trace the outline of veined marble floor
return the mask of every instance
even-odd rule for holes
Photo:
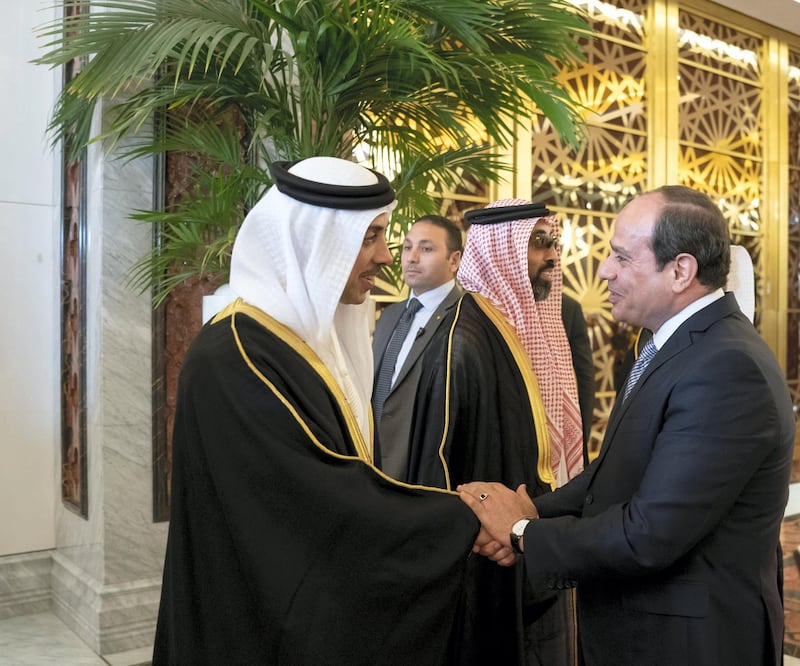
[[[152,655],[152,648],[145,648],[103,658],[96,654],[62,622],[51,612],[16,617],[0,621],[0,666],[149,666]]]
[[[97,655],[79,638],[74,634],[51,612],[32,615],[22,616],[0,621],[0,666],[143,666],[150,663],[151,649],[146,648],[104,658]],[[793,483],[790,489],[790,496],[785,515],[790,518],[782,536],[785,552],[790,552],[786,559],[786,585],[787,639],[795,626],[800,628],[800,610],[800,599],[794,604],[792,590],[797,582],[797,595],[800,595],[800,562],[786,546],[794,533],[800,538],[800,483]],[[784,666],[800,666],[800,658],[786,654]],[[787,652],[796,647],[787,644]],[[800,543],[791,542],[795,549]],[[800,649],[791,650],[800,654]]]

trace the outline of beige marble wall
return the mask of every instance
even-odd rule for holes
[[[129,269],[151,246],[151,229],[127,219],[133,209],[153,207],[153,164],[148,160],[125,162],[107,157],[96,144],[88,154],[88,352],[87,363],[89,519],[83,519],[60,503],[59,359],[60,355],[59,258],[61,180],[59,150],[52,151],[46,129],[61,82],[61,71],[31,64],[43,45],[34,35],[34,27],[54,18],[58,4],[26,0],[0,29],[6,77],[16,96],[0,110],[0,134],[6,153],[0,181],[0,225],[6,232],[0,255],[4,271],[6,324],[1,339],[0,416],[0,520],[0,597],[0,619],[51,610],[98,653],[113,654],[152,643],[159,593],[167,524],[152,522],[151,351],[151,310],[149,294],[137,294],[126,285]]]
[[[147,252],[152,242],[151,228],[127,219],[132,210],[152,207],[153,171],[152,160],[125,161],[106,156],[97,147],[89,152],[88,205],[89,235],[88,273],[87,360],[88,412],[87,416],[89,516],[87,521],[60,506],[56,513],[56,549],[53,556],[52,597],[54,612],[99,654],[110,654],[153,643],[167,525],[152,522],[151,349],[151,295],[137,293],[126,283],[131,266]]]

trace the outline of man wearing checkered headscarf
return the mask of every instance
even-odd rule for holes
[[[583,434],[577,390],[570,350],[561,315],[562,276],[558,251],[553,251],[552,268],[548,268],[550,283],[549,295],[541,300],[535,299],[532,283],[538,276],[529,274],[528,248],[535,229],[544,229],[547,236],[557,237],[558,229],[555,216],[514,219],[514,215],[527,215],[523,208],[530,203],[519,199],[507,199],[494,202],[485,209],[487,217],[496,209],[504,209],[499,222],[473,224],[469,231],[458,278],[464,288],[487,298],[511,323],[531,362],[545,406],[550,442],[550,458],[557,487],[562,485],[583,470]],[[520,213],[513,213],[514,206],[520,207]]]
[[[475,480],[497,481],[514,488],[523,483],[532,498],[548,493],[582,466],[582,430],[569,348],[560,315],[560,278],[554,258],[552,268],[534,272],[538,284],[550,281],[550,296],[536,304],[528,266],[528,247],[531,237],[554,254],[553,221],[543,206],[514,201],[501,201],[489,208],[469,212],[465,218],[472,224],[465,243],[469,250],[468,269],[459,271],[459,281],[467,291],[447,319],[441,323],[426,352],[414,410],[407,481],[450,488]],[[550,666],[571,666],[574,656],[574,634],[568,592],[525,587],[521,597],[517,570],[498,567],[485,558],[470,558],[465,583],[466,597],[458,630],[458,662],[464,664],[505,663],[541,663]],[[544,334],[552,327],[555,331],[551,337]]]

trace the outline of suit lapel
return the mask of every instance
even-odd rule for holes
[[[400,384],[422,354],[447,313],[454,307],[461,295],[461,287],[455,286],[440,304],[427,323],[420,334],[416,337],[412,346],[400,370],[393,386],[393,390]]]
[[[630,406],[649,377],[653,373],[662,365],[693,343],[690,336],[685,334],[678,336],[676,332],[667,342],[664,347],[657,352],[642,374],[626,400],[619,395],[612,408],[606,430],[605,441],[600,453],[606,449],[605,442],[611,441],[619,424]]]
[[[387,347],[393,333],[405,309],[407,301],[402,302],[390,305],[382,313],[380,319],[380,324],[376,329],[374,334],[373,353],[374,375],[376,376]]]
[[[630,406],[637,398],[638,394],[650,377],[660,367],[692,345],[698,333],[702,334],[706,330],[715,322],[734,313],[739,308],[731,293],[726,293],[724,297],[711,304],[689,318],[674,332],[648,365],[629,395],[627,400],[618,399],[615,403],[610,414],[603,443],[601,447],[597,468],[610,447],[617,429]]]

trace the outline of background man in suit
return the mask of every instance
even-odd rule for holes
[[[635,365],[611,414],[599,457],[580,475],[556,492],[531,500],[521,485],[516,493],[497,483],[475,483],[462,487],[462,498],[476,513],[494,542],[481,538],[475,547],[503,564],[514,560],[510,547],[523,554],[529,578],[556,587],[577,585],[579,635],[584,664],[659,665],[781,664],[783,617],[778,561],[779,532],[787,497],[795,428],[787,386],[774,356],[739,308],[732,293],[723,293],[730,262],[730,238],[726,220],[707,196],[684,187],[668,185],[634,199],[618,214],[609,255],[598,274],[608,282],[613,317],[654,331],[652,345],[639,356],[650,363]]]
[[[372,400],[376,429],[376,464],[391,477],[405,481],[408,467],[409,441],[413,409],[424,352],[447,313],[455,306],[461,291],[454,280],[460,264],[463,244],[461,229],[445,217],[431,215],[422,217],[412,225],[403,241],[401,259],[404,279],[411,289],[409,300],[388,306],[376,324],[373,341],[375,379]]]
[[[586,321],[580,302],[562,293],[562,319],[569,344],[577,385],[583,432],[583,452],[584,466],[589,465],[588,449],[592,426],[595,395],[595,369]]]

